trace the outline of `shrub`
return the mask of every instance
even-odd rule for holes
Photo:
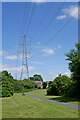
[[[56,78],[55,79],[50,86],[47,91],[47,94],[50,95],[50,94],[53,95],[63,95],[68,93],[70,86],[71,88],[72,82],[71,78],[68,77],[64,75],[62,76],[60,76]]]
[[[48,88],[47,93],[47,95],[58,95],[58,91],[55,85],[54,84],[50,84],[52,85]]]
[[[34,82],[34,81],[27,79],[21,80],[17,80],[13,79],[12,75],[6,71],[2,71],[4,72],[0,72],[0,96],[5,97],[9,97],[13,95],[15,91],[16,94],[16,92],[18,93],[22,92],[21,93],[28,91],[33,90],[36,88],[37,90],[38,86],[37,83]],[[2,86],[2,90],[1,88]]]
[[[47,82],[43,82],[43,88],[44,90],[47,86]]]
[[[39,89],[41,89],[40,85],[38,88]]]
[[[14,91],[13,84],[9,82],[8,78],[5,78],[2,82],[2,97],[9,97],[13,95],[14,93]]]

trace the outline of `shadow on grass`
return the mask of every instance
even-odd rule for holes
[[[57,97],[59,96],[52,96],[54,97],[49,99],[52,100],[56,100],[62,102],[80,102],[80,100],[76,99],[78,98],[73,98],[61,96]],[[47,94],[46,96],[48,96]]]

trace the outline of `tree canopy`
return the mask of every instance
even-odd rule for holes
[[[69,89],[70,86],[71,88],[72,83],[71,85],[72,81],[71,78],[70,78],[67,76],[64,75],[56,77],[52,83],[51,84],[47,91],[47,94],[50,95],[50,94],[53,95],[62,95],[67,93]]]
[[[69,68],[72,74],[73,79],[75,80],[79,80],[80,82],[80,53],[79,48],[80,50],[80,44],[77,44],[76,42],[75,48],[76,46],[76,50],[73,49],[69,51],[70,52],[66,54],[67,58],[68,59],[65,59],[70,61],[69,66]]]
[[[36,74],[34,75],[32,76],[34,77],[30,77],[30,80],[38,81],[42,81],[43,83],[43,77],[42,79],[41,75]]]
[[[47,91],[47,94],[58,95],[65,95],[69,97],[76,97],[80,98],[80,91],[79,93],[80,89],[80,44],[78,43],[76,43],[75,47],[77,48],[75,49],[71,49],[68,53],[64,54],[68,57],[67,58],[66,60],[70,61],[68,64],[68,68],[70,69],[71,73],[71,78],[70,78],[67,76],[59,74],[60,75],[56,78],[55,79],[51,84]]]
[[[76,81],[75,84],[74,89],[75,87],[74,91],[76,91],[77,96],[80,97],[79,90],[80,92],[80,44],[78,43],[76,43],[75,48],[76,46],[76,50],[74,49],[70,50],[69,53],[66,54],[67,58],[68,59],[65,59],[70,61],[69,65],[68,65],[70,70],[72,74],[71,75],[73,76],[71,76],[74,81]]]
[[[0,97],[2,94],[2,97],[9,97],[13,95],[14,93],[21,92],[26,92],[32,90],[30,89],[34,89],[38,88],[37,82],[36,84],[35,82],[28,79],[20,80],[15,80],[11,74],[12,73],[8,73],[8,71],[3,71],[1,72],[0,73]]]

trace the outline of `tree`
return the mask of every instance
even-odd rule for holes
[[[2,97],[9,97],[13,95],[14,93],[13,83],[10,83],[9,80],[11,78],[6,78],[6,76],[2,82]]]
[[[18,80],[14,80],[14,92],[16,93],[23,92],[24,91],[24,87],[22,83],[22,81]]]
[[[6,71],[2,71],[2,78],[3,80],[5,76],[6,77],[13,79],[13,77],[10,72],[9,74],[8,71],[4,70]]]
[[[34,80],[34,77],[30,77],[30,80]]]
[[[35,82],[36,81],[42,81],[43,83],[43,77],[42,79],[41,75],[35,74],[33,77]]]
[[[13,95],[14,93],[14,87],[13,86],[14,82],[13,77],[10,72],[9,74],[8,71],[3,71],[1,72],[0,73],[0,82],[1,80],[0,84],[2,87],[2,97],[9,97]]]
[[[75,88],[77,88],[73,91],[76,91],[76,94],[79,95],[78,98],[80,95],[79,96],[80,87],[80,44],[76,43],[75,48],[76,46],[76,50],[74,49],[70,50],[69,53],[66,54],[67,58],[68,59],[65,59],[70,61],[69,65],[68,65],[71,72],[72,73],[71,76],[74,81],[76,81],[76,82],[75,86],[76,84]]]
[[[63,95],[67,93],[72,84],[72,82],[71,78],[70,78],[67,76],[64,75],[56,77],[48,89],[47,92],[48,95]]]
[[[47,86],[47,82],[43,82],[43,88],[44,90]]]

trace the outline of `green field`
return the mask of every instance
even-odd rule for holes
[[[78,111],[75,109],[70,108],[62,106],[63,105],[56,104],[46,101],[45,101],[38,99],[25,96],[19,95],[21,94],[16,93],[14,96],[7,98],[2,98],[2,114],[3,118],[77,118],[78,116]]]
[[[47,95],[47,89],[43,89],[33,92],[28,92],[24,94],[27,94],[37,96],[46,98],[55,100],[60,101],[71,103],[76,104],[80,104],[80,101],[76,100],[78,99],[71,98],[60,96],[53,96]]]

